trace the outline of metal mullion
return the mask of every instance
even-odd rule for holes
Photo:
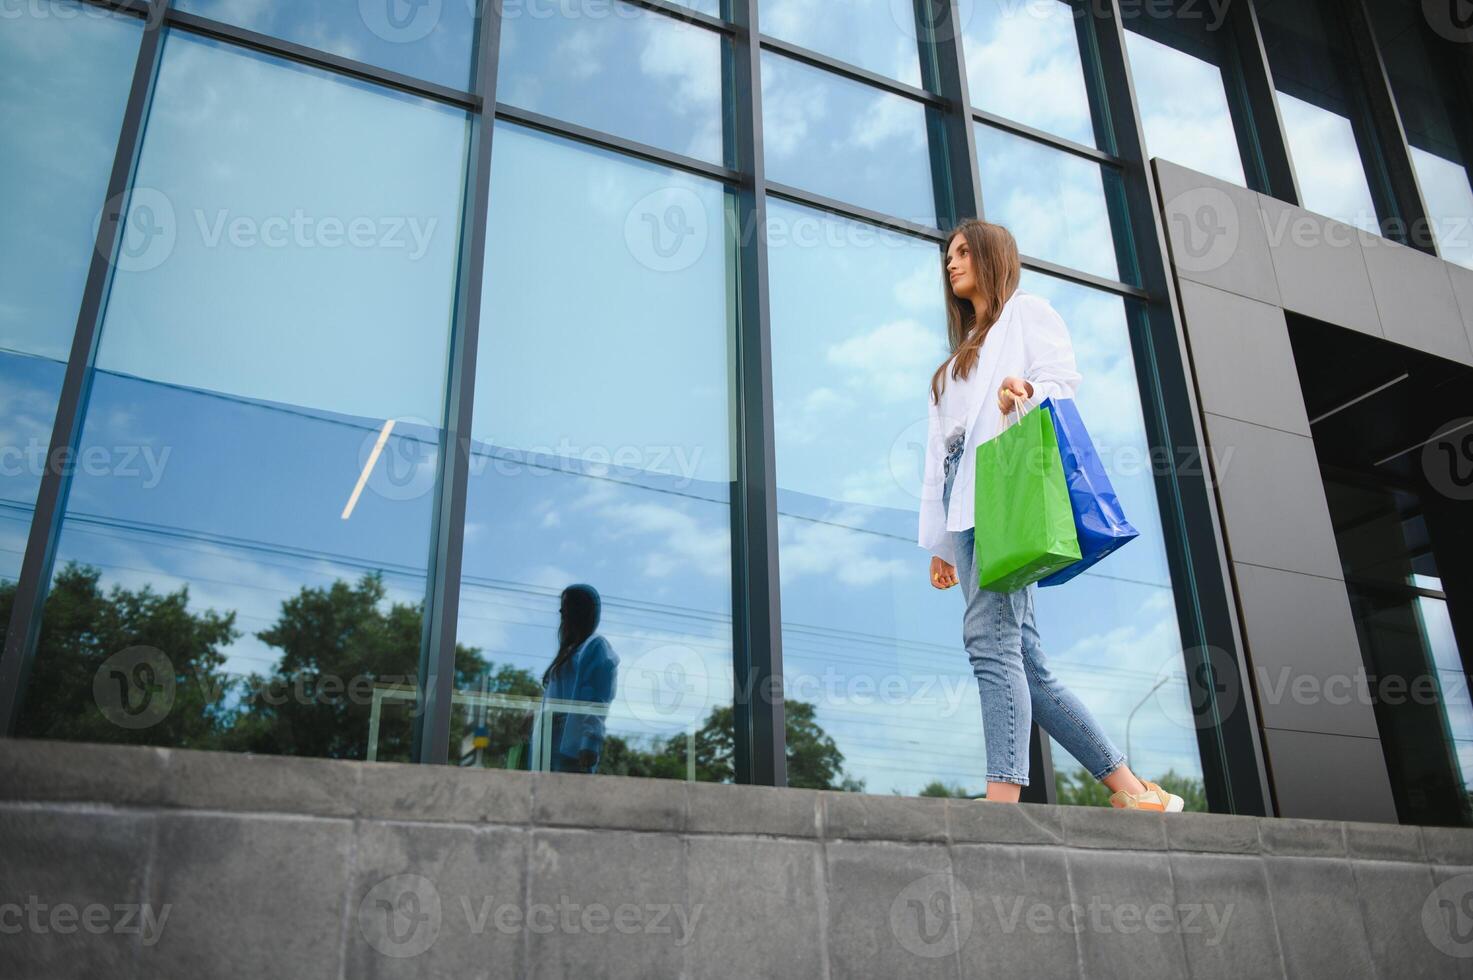
[[[1434,256],[1439,254],[1426,204],[1414,166],[1406,133],[1365,0],[1346,0],[1339,8],[1345,13],[1352,57],[1356,63],[1358,77],[1368,101],[1373,149],[1383,167],[1396,218],[1403,224],[1387,237]]]
[[[150,3],[145,0],[79,0],[83,5],[98,7],[135,15],[146,17],[152,8]]]
[[[729,36],[736,36],[737,30],[733,24],[720,18],[683,6],[661,0],[621,0],[625,4],[646,9],[677,20],[698,25]]]
[[[473,434],[473,404],[481,322],[482,296],[495,114],[477,111],[471,115],[469,155],[459,249],[455,314],[450,345],[445,407],[436,480],[418,682],[420,701],[413,723],[412,760],[419,763],[446,764],[449,760],[449,736],[452,717],[468,486]],[[482,0],[477,22],[476,63],[476,103],[494,107],[501,23],[501,3]]]
[[[1067,153],[1082,157],[1104,166],[1119,170],[1124,166],[1119,157],[1103,151],[979,109],[973,108],[970,115],[976,121]]]
[[[1212,650],[1229,651],[1242,695],[1229,705],[1219,705],[1214,688],[1207,689],[1197,714],[1197,734],[1206,790],[1215,808],[1237,813],[1269,814],[1272,805],[1245,657],[1242,651],[1226,552],[1222,541],[1211,484],[1205,472],[1189,475],[1175,465],[1155,478],[1189,683],[1199,684],[1223,663],[1214,662]],[[1196,448],[1205,445],[1198,403],[1192,381],[1166,239],[1146,155],[1145,140],[1127,56],[1120,0],[1099,3],[1090,19],[1118,152],[1125,164],[1125,204],[1137,244],[1137,259],[1143,286],[1155,299],[1138,307],[1145,314],[1131,317],[1134,358],[1148,436],[1153,446]]]
[[[944,160],[933,161],[937,214],[949,228],[965,218],[980,218],[984,210],[977,147],[970,106],[969,83],[966,74],[963,38],[955,0],[917,0],[917,30],[924,74],[937,86],[946,106],[940,114],[945,144]],[[944,249],[947,243],[938,241]]]
[[[0,662],[0,736],[12,735],[18,722],[25,688],[38,646],[44,604],[56,556],[72,471],[66,461],[76,454],[85,414],[104,311],[138,160],[159,63],[164,33],[162,16],[169,0],[154,0],[148,8],[114,158],[57,407],[46,462],[43,469]]]
[[[1153,299],[1153,295],[1140,287],[1088,273],[1024,254],[1021,258],[1023,267],[1058,278],[1125,297],[1149,301]]]
[[[476,94],[431,82],[283,39],[194,14],[171,9],[166,14],[166,24],[200,35],[224,41],[291,61],[324,69],[460,108],[474,110],[480,105]]]
[[[750,180],[749,176],[740,171],[603,131],[573,123],[551,116],[503,103],[497,103],[494,112],[497,118],[534,128],[554,135],[651,162],[731,185],[738,185]]]
[[[813,208],[885,228],[897,232],[930,239],[938,242],[942,241],[943,233],[933,225],[919,223],[885,213],[876,211],[789,185],[767,180],[765,187],[768,194]]]
[[[735,159],[750,178],[734,190],[738,250],[736,366],[737,404],[734,487],[732,510],[733,640],[735,776],[737,782],[783,786],[787,779],[774,433],[765,176],[761,106],[761,53],[757,0],[731,0],[732,15],[738,31],[731,49]]]
[[[772,51],[789,58],[886,92],[941,109],[949,108],[947,99],[943,96],[827,55],[814,50],[766,35],[761,35],[760,48]]]
[[[1256,8],[1252,2],[1241,2],[1228,5],[1224,27],[1232,46],[1234,74],[1239,85],[1241,98],[1230,98],[1229,103],[1247,178],[1253,189],[1297,206],[1301,199]]]
[[[770,195],[845,218],[878,226],[894,232],[933,241],[940,245],[946,244],[944,231],[864,208],[788,185],[768,181],[766,186]],[[1078,270],[1036,257],[1024,254],[1020,256],[1023,267],[1058,278],[1125,297],[1149,301],[1155,298],[1154,294],[1140,287]]]

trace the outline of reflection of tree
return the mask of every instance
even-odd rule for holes
[[[843,775],[843,756],[833,739],[816,722],[814,705],[799,701],[785,701],[784,705],[788,787],[862,791],[864,782]],[[680,735],[665,739],[657,739],[652,750],[646,752],[633,747],[625,740],[613,735],[606,738],[599,773],[679,779],[687,778],[687,736]],[[698,781],[734,783],[735,725],[732,705],[715,707],[695,735],[695,776]]]
[[[283,652],[270,678],[252,675],[247,685],[251,692],[231,732],[230,747],[254,752],[335,758],[363,759],[367,753],[373,684],[416,685],[423,620],[421,604],[394,602],[383,608],[386,591],[380,572],[365,573],[354,586],[339,579],[327,588],[303,587],[297,595],[284,601],[276,623],[256,636]],[[410,756],[413,718],[409,702],[390,702],[381,716],[377,757],[381,760],[407,760]],[[457,645],[454,687],[464,690],[488,666],[475,649]],[[451,745],[458,745],[464,731],[451,731]]]
[[[28,683],[17,734],[29,737],[206,748],[217,748],[230,719],[224,707],[230,685],[223,671],[225,648],[240,634],[234,627],[235,612],[191,614],[188,585],[168,594],[155,593],[148,584],[135,592],[115,584],[105,593],[99,584],[101,569],[69,562],[55,577],[45,604],[38,647]],[[167,657],[174,674],[173,702],[168,712],[148,727],[122,728],[106,718],[94,697],[94,680],[103,664],[111,657],[135,646],[151,646]],[[8,623],[15,597],[15,583],[0,584],[0,620]],[[152,677],[149,686],[161,692],[163,678]],[[129,674],[120,678],[125,685],[133,680]]]
[[[1056,770],[1055,780],[1059,804],[1109,807],[1110,790],[1094,779],[1088,771],[1081,766],[1071,774]],[[1157,780],[1162,788],[1183,798],[1185,811],[1206,812],[1207,806],[1204,787],[1200,781],[1169,770]]]

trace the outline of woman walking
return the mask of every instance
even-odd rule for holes
[[[1017,244],[1007,228],[975,219],[961,222],[949,238],[945,261],[950,357],[934,372],[930,388],[926,466],[918,543],[931,552],[930,581],[939,590],[961,584],[965,605],[961,634],[979,687],[987,760],[987,800],[1016,803],[1029,779],[1029,739],[1033,720],[1112,791],[1111,804],[1118,808],[1178,812],[1182,798],[1136,776],[1085,705],[1049,672],[1034,617],[1035,584],[1008,594],[980,589],[974,562],[974,480],[976,447],[1001,432],[1010,413],[1025,411],[1049,397],[1072,398],[1081,379],[1066,324],[1046,300],[1019,290],[1021,268]]]

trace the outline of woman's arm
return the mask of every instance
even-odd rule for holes
[[[1073,346],[1067,326],[1056,310],[1043,297],[1027,296],[1021,309],[1026,366],[1023,377],[1032,389],[1028,401],[1037,404],[1048,398],[1073,398],[1082,379],[1077,369]]]

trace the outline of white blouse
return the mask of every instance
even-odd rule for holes
[[[1044,298],[1018,289],[1005,305],[997,322],[989,332],[970,376],[961,383],[947,374],[940,404],[932,403],[927,385],[928,421],[927,450],[921,497],[918,544],[933,554],[955,565],[949,532],[975,527],[974,479],[976,447],[1001,432],[1004,420],[997,406],[997,392],[1008,375],[1023,378],[1033,386],[1033,397],[1024,402],[1025,410],[1048,398],[1074,398],[1080,379],[1068,330],[1062,318]],[[966,432],[966,442],[953,481],[948,514],[943,505],[945,447],[952,433]]]

